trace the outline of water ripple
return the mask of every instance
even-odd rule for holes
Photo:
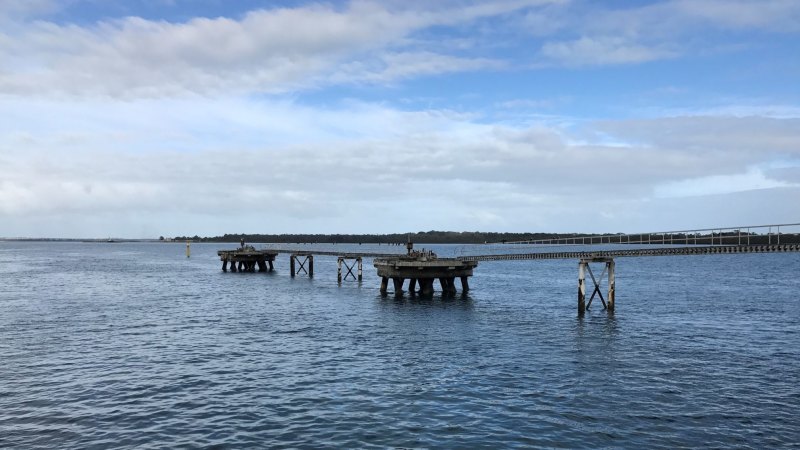
[[[215,246],[195,245],[188,261],[180,244],[65,244],[3,243],[0,271],[4,285],[0,297],[0,448],[158,447],[445,448],[684,448],[688,447],[797,448],[800,436],[796,413],[800,408],[800,313],[797,297],[800,261],[782,254],[629,259],[617,262],[617,313],[609,317],[598,304],[580,321],[575,315],[574,261],[510,262],[480,265],[472,282],[473,291],[465,298],[380,297],[377,277],[365,270],[365,282],[336,284],[335,258],[317,258],[315,279],[290,278],[279,260],[276,274],[222,274],[214,257]]]

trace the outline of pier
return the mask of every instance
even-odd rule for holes
[[[542,241],[507,242],[502,244],[523,244],[533,251],[463,255],[451,258],[440,258],[430,250],[415,251],[410,240],[406,245],[407,253],[348,253],[329,251],[301,251],[289,249],[272,249],[258,250],[243,243],[239,249],[218,251],[223,271],[239,272],[272,271],[276,256],[280,253],[289,254],[290,276],[304,275],[314,278],[314,255],[337,256],[337,280],[339,284],[349,280],[362,282],[363,258],[372,258],[380,281],[380,295],[388,295],[390,280],[395,295],[403,295],[407,279],[409,294],[428,296],[434,294],[434,285],[438,279],[442,295],[450,296],[457,293],[456,279],[460,280],[462,295],[470,290],[468,279],[480,262],[491,261],[578,259],[578,279],[577,308],[579,316],[583,316],[596,298],[610,314],[615,308],[616,287],[615,282],[616,258],[695,255],[729,255],[745,253],[800,253],[800,234],[782,234],[779,228],[800,227],[800,223],[743,227],[640,234],[574,237]],[[595,276],[592,264],[604,266],[599,276]],[[587,282],[592,282],[592,291],[587,300]],[[767,232],[760,234],[751,231],[760,228]],[[560,249],[579,245],[581,249]],[[605,280],[606,290],[601,289]],[[598,244],[606,247],[598,250]]]

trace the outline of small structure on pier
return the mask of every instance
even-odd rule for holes
[[[455,278],[460,278],[463,294],[469,290],[468,277],[473,276],[473,269],[478,265],[477,261],[467,261],[451,258],[438,258],[436,254],[431,251],[414,251],[412,242],[407,243],[408,254],[396,257],[376,258],[373,263],[381,280],[380,294],[387,294],[389,278],[393,281],[395,295],[402,295],[405,279],[409,280],[409,292],[413,294],[432,295],[434,291],[434,282],[438,278],[443,294],[456,294]],[[419,284],[419,291],[415,290]]]
[[[243,246],[235,250],[220,250],[217,253],[223,263],[222,270],[227,273],[230,262],[230,272],[255,272],[257,267],[259,272],[274,271],[273,263],[278,253],[279,252],[266,250],[257,250],[251,246]]]

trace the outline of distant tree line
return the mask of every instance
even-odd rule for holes
[[[740,232],[682,234],[625,235],[621,234],[544,233],[459,232],[430,230],[423,232],[384,234],[226,234],[222,236],[207,237],[193,236],[176,236],[174,240],[189,240],[195,242],[239,242],[243,239],[249,243],[314,243],[337,244],[353,243],[376,244],[403,244],[408,240],[420,244],[475,244],[543,240],[557,240],[561,244],[601,243],[620,244],[633,243],[666,244],[681,244],[685,243],[702,245],[717,244],[778,244],[778,235],[773,235]],[[780,243],[800,243],[800,234],[781,233]]]
[[[222,236],[207,237],[191,236],[179,236],[173,239],[178,240],[189,240],[197,242],[238,242],[242,239],[248,242],[283,243],[318,243],[337,244],[341,243],[388,244],[402,244],[410,240],[415,243],[436,244],[466,244],[491,243],[538,239],[552,239],[557,237],[574,236],[580,236],[576,234],[532,233],[463,232],[438,231],[431,231],[422,232],[381,234],[226,234]]]

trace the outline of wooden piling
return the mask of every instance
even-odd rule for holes
[[[605,263],[607,264],[608,278],[608,289],[607,308],[609,312],[613,312],[615,303],[615,263],[613,259]]]
[[[291,254],[290,257],[290,275],[291,277],[295,277],[295,260],[296,256],[293,254]]]
[[[363,268],[362,263],[362,259],[363,258],[359,257],[357,259],[357,265],[358,265],[357,269],[357,273],[358,281],[361,282],[362,280]]]
[[[342,282],[342,268],[343,258],[339,257],[337,261],[337,267],[338,265],[337,274],[337,282],[340,283]]]
[[[586,291],[585,290],[585,268],[588,263],[589,262],[581,261],[579,262],[578,283],[578,316],[584,316],[586,307],[585,302]]]

